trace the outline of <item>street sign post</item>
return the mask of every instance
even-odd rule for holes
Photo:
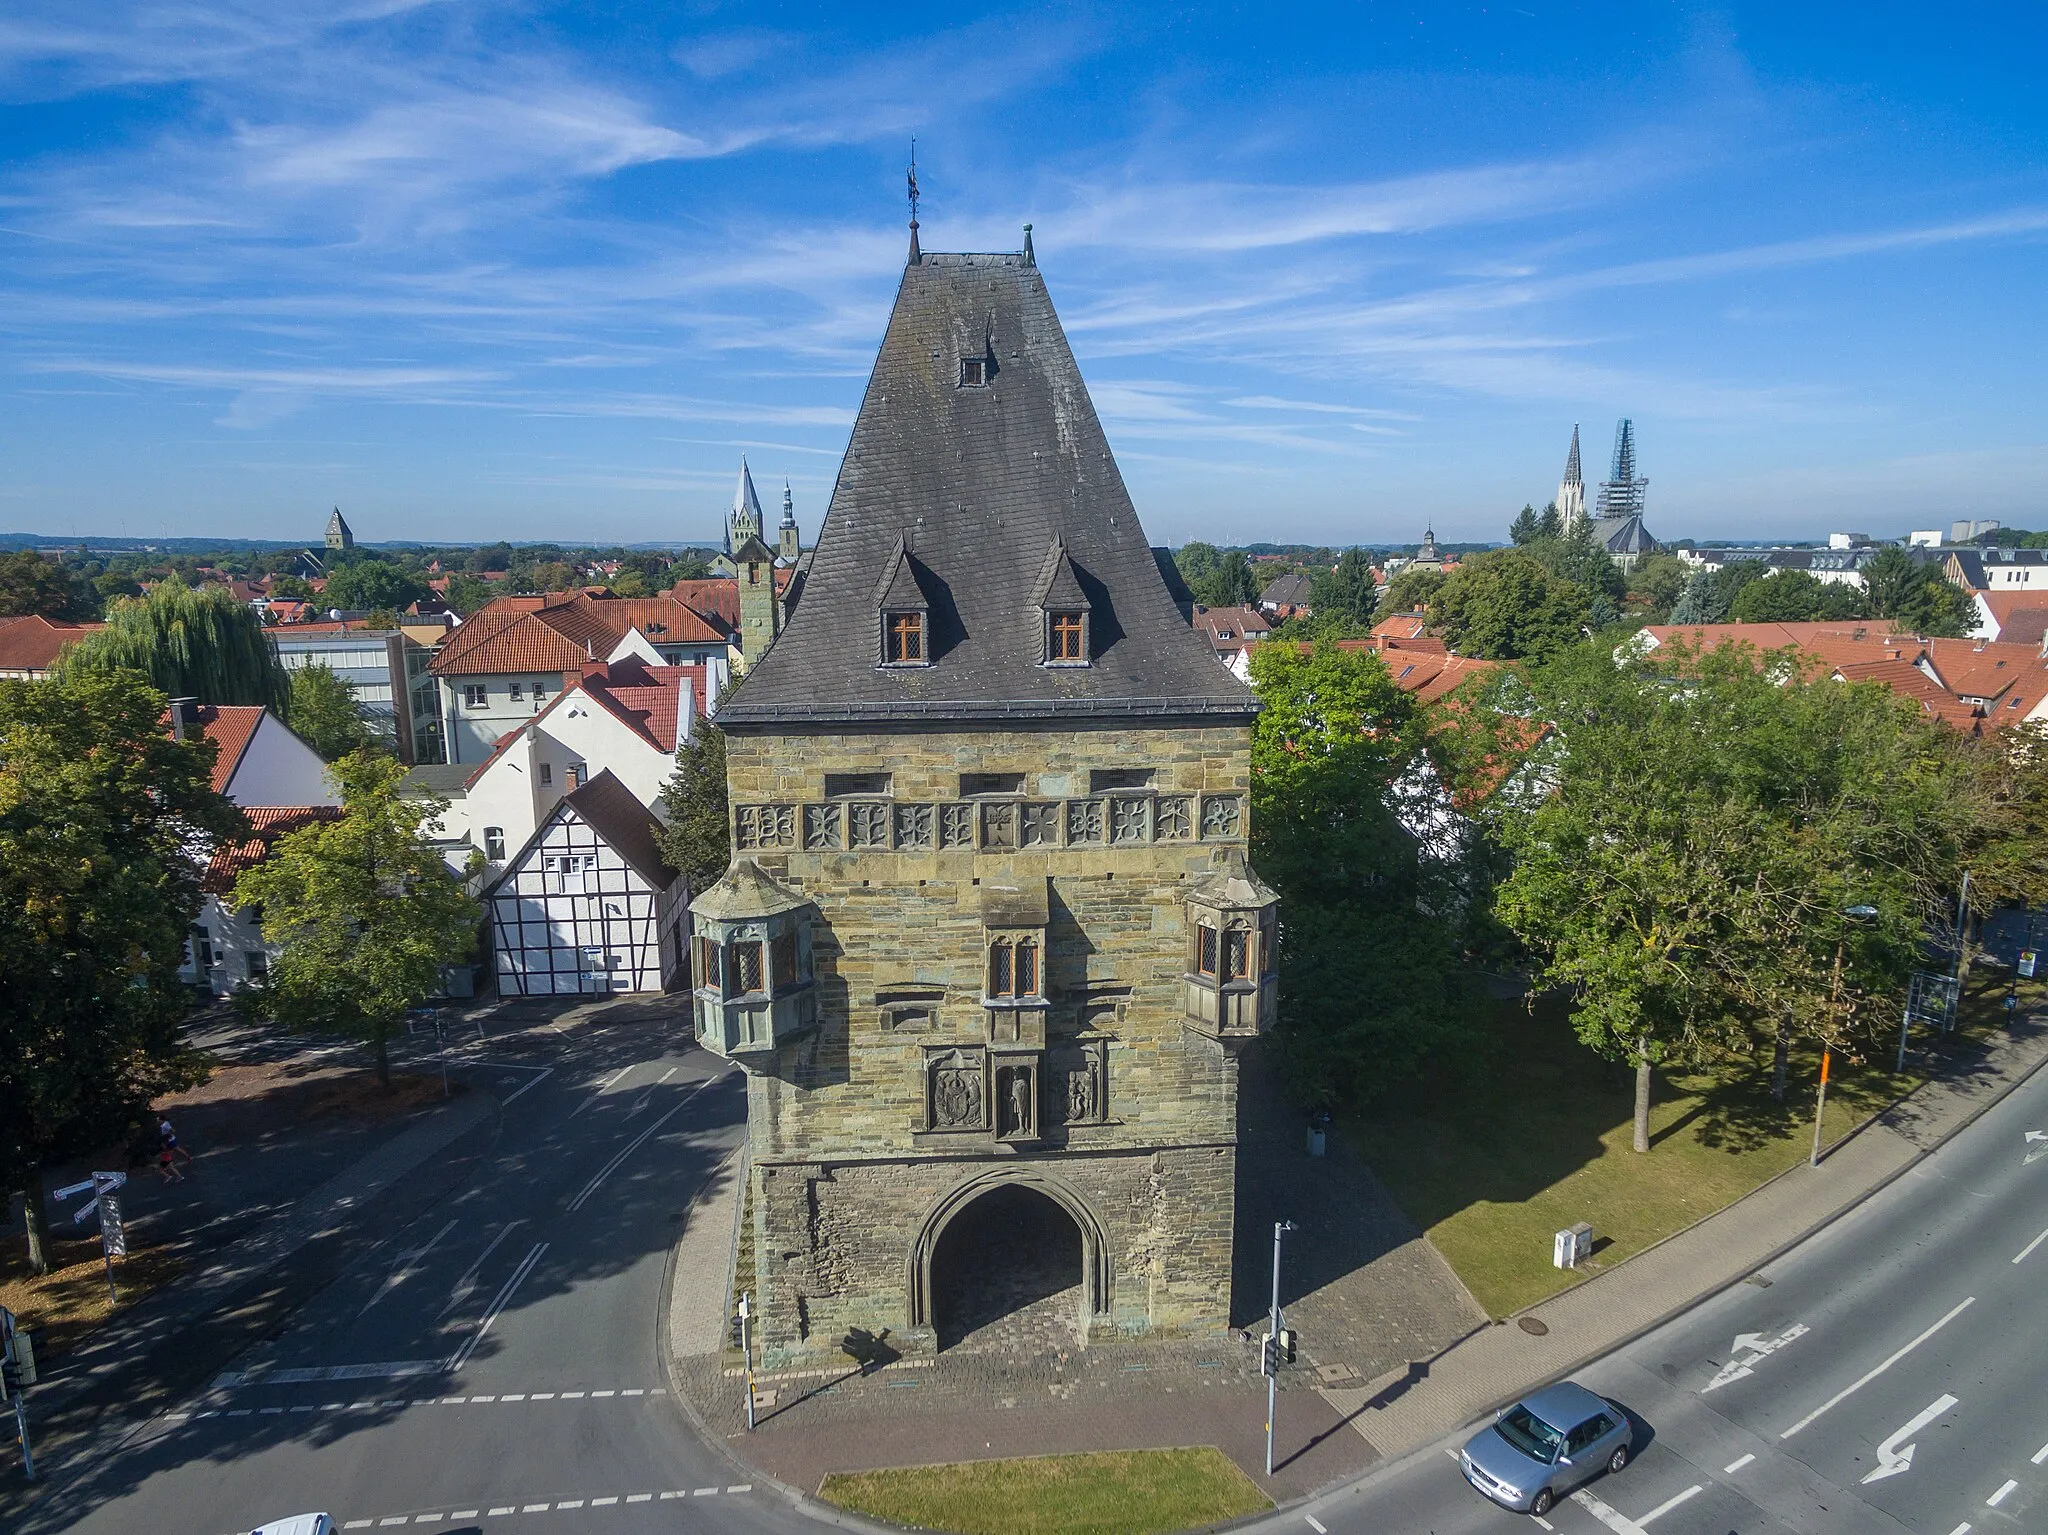
[[[117,1192],[127,1181],[126,1173],[95,1171],[88,1180],[57,1190],[54,1197],[61,1200],[89,1191],[95,1196],[73,1213],[74,1224],[82,1225],[94,1213],[99,1215],[104,1267],[111,1303],[118,1299],[112,1264],[112,1257],[127,1255],[124,1221]]]
[[[1282,1346],[1289,1341],[1284,1331],[1280,1299],[1280,1265],[1284,1233],[1298,1228],[1290,1220],[1275,1223],[1269,1334],[1262,1342],[1262,1371],[1268,1379],[1268,1416],[1266,1422],[1266,1474],[1270,1480],[1273,1473],[1275,1426],[1277,1402],[1277,1378]]]
[[[2019,953],[2017,970],[2020,977],[2030,979],[2035,977],[2038,963],[2038,951],[2031,949],[2024,949]]]
[[[749,1292],[743,1292],[738,1307],[743,1353],[745,1363],[744,1374],[747,1426],[750,1433],[755,1427],[755,1391],[750,1333],[751,1304]]]
[[[25,1479],[35,1480],[35,1470],[30,1441],[23,1388],[34,1380],[33,1351],[24,1332],[19,1329],[14,1314],[0,1307],[0,1375],[4,1375],[7,1392],[14,1410],[22,1453]]]

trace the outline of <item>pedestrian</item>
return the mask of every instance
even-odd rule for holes
[[[194,1160],[191,1153],[180,1145],[176,1132],[168,1117],[160,1119],[158,1127],[160,1145],[174,1158],[182,1158],[189,1166]]]
[[[173,1162],[173,1151],[170,1145],[164,1144],[159,1147],[157,1166],[161,1178],[167,1182],[185,1181],[184,1175],[177,1169]]]

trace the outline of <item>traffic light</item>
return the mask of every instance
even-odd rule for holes
[[[0,1357],[0,1388],[4,1388],[4,1396],[11,1398],[19,1393],[23,1385],[20,1369],[11,1356]]]
[[[1277,1375],[1278,1353],[1277,1341],[1271,1333],[1261,1334],[1260,1374],[1270,1377]]]
[[[1296,1361],[1296,1333],[1291,1329],[1282,1329],[1278,1336],[1280,1358],[1285,1362],[1291,1364]]]

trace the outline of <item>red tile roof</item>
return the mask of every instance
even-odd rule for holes
[[[200,705],[188,716],[187,729],[215,743],[218,748],[212,775],[212,790],[218,794],[225,793],[267,710],[260,706],[226,706]]]
[[[592,699],[659,751],[672,754],[676,749],[683,687],[691,690],[695,716],[702,719],[708,682],[704,666],[652,666],[633,656],[614,662],[587,662],[531,720],[499,736],[490,753],[465,780],[464,789],[472,788],[526,730],[544,720],[567,699],[580,693]]]
[[[711,621],[722,625],[729,631],[736,631],[740,625],[738,584],[735,578],[727,577],[709,578],[677,581],[671,589],[671,595]]]
[[[430,670],[441,676],[545,672],[575,673],[586,661],[604,659],[633,628],[657,644],[717,644],[726,642],[729,634],[684,602],[666,594],[644,599],[601,598],[581,593],[496,598],[458,628],[438,652]]]
[[[84,635],[105,628],[101,623],[74,623],[32,615],[28,616],[0,618],[0,672],[47,670],[62,649]]]
[[[1422,614],[1400,614],[1384,619],[1374,625],[1371,633],[1376,638],[1395,638],[1410,640],[1423,637],[1428,626],[1428,617]]]
[[[230,893],[239,874],[263,861],[278,839],[304,826],[339,819],[343,812],[339,806],[246,807],[244,811],[253,835],[222,843],[214,848],[201,883],[204,890],[219,897]]]

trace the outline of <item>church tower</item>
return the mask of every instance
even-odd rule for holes
[[[763,514],[751,477],[747,461],[743,455],[733,501],[729,514],[724,553],[736,558],[748,539],[762,540],[764,536]]]
[[[793,507],[793,496],[789,485],[786,480],[778,539],[777,558],[785,564],[793,564],[799,559],[801,552],[799,532]]]
[[[1579,427],[1575,422],[1564,472],[1557,492],[1556,501],[1562,531],[1568,536],[1585,517],[1584,489],[1581,466]]]
[[[355,547],[355,539],[351,529],[336,506],[332,512],[327,524],[325,535],[325,546],[330,551],[344,551]]]
[[[1021,253],[949,254],[912,250],[815,549],[803,598],[722,708],[734,857],[726,876],[694,899],[693,1013],[698,1042],[742,1065],[748,1078],[749,1247],[761,1341],[771,1364],[832,1355],[856,1328],[910,1352],[944,1346],[1040,1276],[1075,1344],[1154,1332],[1220,1335],[1230,1310],[1239,1052],[1276,1020],[1276,897],[1247,866],[1253,694],[1221,667],[1173,605],[1028,245]]]

